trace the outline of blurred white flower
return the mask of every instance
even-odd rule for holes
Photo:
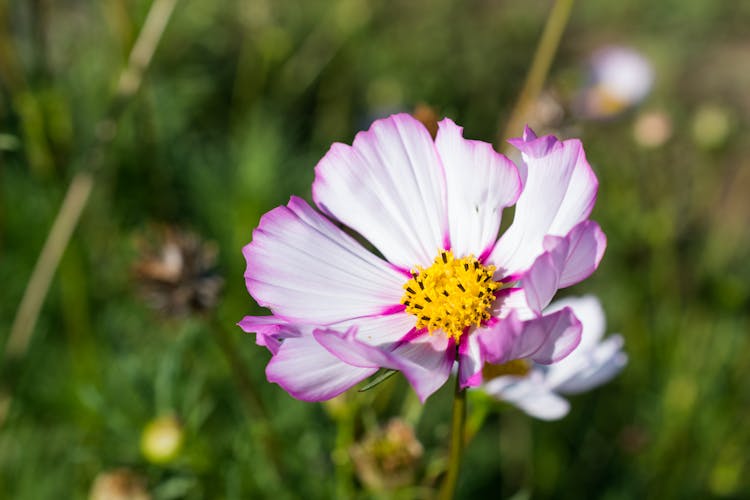
[[[589,83],[583,90],[578,101],[578,111],[582,116],[592,119],[604,119],[613,117],[642,101],[648,94],[652,87],[654,79],[654,72],[651,63],[641,54],[633,49],[625,47],[608,47],[595,52],[590,61],[590,72]]]
[[[570,306],[583,325],[581,341],[578,347],[566,358],[558,362],[547,366],[538,364],[528,365],[525,370],[521,367],[514,366],[504,371],[501,366],[499,372],[508,373],[488,381],[483,388],[488,394],[513,404],[531,416],[545,420],[555,420],[563,417],[569,412],[569,402],[559,394],[575,394],[584,392],[607,382],[620,372],[627,362],[627,355],[622,351],[623,339],[621,335],[612,335],[603,340],[605,325],[605,316],[599,300],[594,295],[560,300],[551,305],[544,313],[550,313]],[[494,368],[488,367],[490,372]]]

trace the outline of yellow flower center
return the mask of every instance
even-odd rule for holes
[[[430,333],[439,329],[457,341],[469,326],[479,326],[490,318],[489,310],[495,299],[494,292],[500,288],[500,284],[492,279],[496,266],[484,266],[472,255],[458,259],[454,257],[451,251],[441,251],[431,266],[425,269],[419,265],[411,271],[413,276],[403,287],[406,291],[401,300],[406,307],[406,311],[417,317],[416,329],[426,328]]]
[[[482,371],[484,380],[488,381],[501,376],[509,375],[519,377],[525,377],[531,370],[531,365],[529,361],[525,359],[517,359],[499,365],[485,364]]]

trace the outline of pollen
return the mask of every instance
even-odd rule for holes
[[[406,306],[406,312],[417,316],[416,329],[427,329],[430,333],[439,330],[458,341],[463,333],[471,326],[478,327],[490,319],[490,308],[495,299],[494,292],[500,288],[500,284],[492,279],[496,266],[484,266],[472,255],[456,259],[451,251],[443,250],[438,254],[433,263],[426,269],[419,266],[411,270],[412,276],[403,286],[405,292],[400,302]]]

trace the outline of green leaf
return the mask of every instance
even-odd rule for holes
[[[358,392],[363,392],[371,389],[375,387],[385,381],[398,372],[397,370],[387,369],[379,373],[374,379],[358,390]]]

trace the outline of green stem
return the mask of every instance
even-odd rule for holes
[[[451,437],[450,452],[447,474],[443,483],[439,496],[440,500],[451,500],[454,496],[458,480],[464,444],[464,437],[466,417],[466,391],[460,387],[459,377],[457,375],[456,379],[455,394],[453,403]]]
[[[269,414],[249,374],[246,370],[244,361],[240,357],[232,336],[226,330],[225,324],[221,321],[216,312],[210,315],[209,326],[212,330],[216,342],[226,360],[251,418],[257,421],[267,422],[269,419]]]
[[[505,128],[499,139],[502,146],[508,138],[516,136],[521,132],[521,128],[527,120],[530,109],[538,97],[545,83],[547,76],[572,10],[573,0],[555,0],[554,6],[550,12],[524,84]]]
[[[343,414],[336,417],[337,432],[334,452],[332,457],[335,469],[335,484],[336,498],[354,498],[354,470],[352,462],[349,455],[349,451],[355,441],[355,420],[357,408],[352,401],[346,401],[347,407]]]
[[[271,470],[269,471],[277,481],[283,476],[283,465],[278,452],[279,448],[279,440],[270,424],[269,413],[249,374],[245,368],[245,364],[239,355],[237,348],[230,334],[226,331],[225,323],[221,321],[215,311],[210,317],[209,326],[212,330],[214,339],[225,357],[238,390],[250,419],[251,432],[256,436],[270,461]]]

